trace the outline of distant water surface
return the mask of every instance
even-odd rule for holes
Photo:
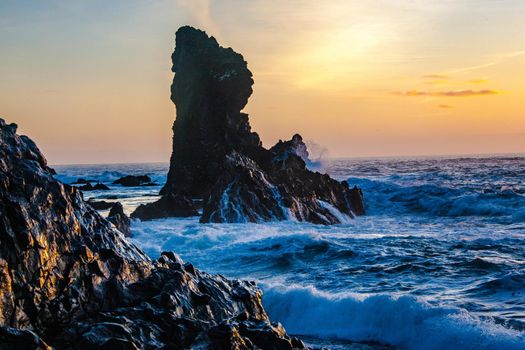
[[[163,250],[173,250],[202,269],[231,277],[257,280],[264,292],[264,304],[272,319],[280,321],[290,333],[306,335],[308,339],[322,339],[340,349],[351,348],[345,341],[387,344],[406,349],[525,349],[525,158],[520,156],[462,158],[338,159],[326,163],[327,172],[339,180],[345,180],[364,189],[367,215],[340,225],[324,226],[289,221],[260,224],[198,224],[198,218],[159,220],[133,223],[133,240],[155,259]],[[56,166],[57,178],[69,184],[79,177],[93,179],[108,184],[112,191],[85,192],[85,197],[121,201],[129,214],[138,204],[155,200],[168,171],[168,164],[114,164],[116,165]],[[125,174],[149,174],[159,186],[132,188],[111,185],[112,181]]]

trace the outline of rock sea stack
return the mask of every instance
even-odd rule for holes
[[[177,116],[173,126],[173,148],[167,181],[161,191],[162,198],[157,202],[139,207],[131,216],[144,220],[168,216],[188,216],[189,212],[196,213],[197,207],[193,203],[204,202],[201,222],[257,222],[286,219],[326,224],[334,224],[364,213],[362,193],[359,188],[350,188],[346,182],[339,182],[324,174],[310,171],[305,164],[308,159],[307,148],[300,135],[294,135],[290,141],[280,142],[270,149],[263,148],[258,134],[251,131],[248,115],[242,112],[252,92],[253,79],[244,57],[230,48],[222,48],[214,38],[195,28],[184,26],[176,32],[176,46],[172,57],[174,77],[171,89],[171,99],[175,103]]]
[[[209,349],[300,349],[305,347],[300,340],[288,336],[282,326],[270,322],[262,306],[261,293],[253,283],[227,279],[221,276],[207,274],[184,262],[174,252],[164,252],[158,260],[153,261],[128,240],[93,208],[83,200],[81,192],[74,187],[57,181],[37,147],[28,137],[16,135],[16,124],[7,124],[0,118],[0,348],[5,349]],[[120,207],[114,210],[121,214]]]

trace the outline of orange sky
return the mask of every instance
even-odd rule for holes
[[[525,152],[525,2],[519,1],[409,1],[380,0],[372,1],[240,1],[115,1],[108,4],[104,1],[24,1],[4,1],[0,5],[0,117],[19,124],[20,130],[36,141],[52,163],[86,163],[168,161],[171,150],[171,126],[176,112],[168,96],[171,81],[170,58],[174,43],[174,33],[179,26],[189,24],[205,29],[222,43],[243,54],[254,74],[254,92],[246,109],[250,113],[252,125],[267,146],[296,132],[328,149],[330,156],[377,156]]]

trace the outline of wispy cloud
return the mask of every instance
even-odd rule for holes
[[[411,90],[412,91],[399,92],[395,92],[392,94],[403,96],[413,97],[414,96],[421,96],[444,97],[469,97],[473,96],[494,95],[499,94],[499,92],[494,90],[466,90],[444,91],[439,91],[435,92]]]
[[[211,4],[210,0],[177,0],[177,4],[187,11],[190,16],[197,26],[201,27],[206,30],[214,36],[220,38],[220,29],[213,17],[211,13]]]
[[[445,104],[439,104],[438,107],[444,109],[448,109],[453,108],[453,106]]]
[[[428,74],[423,76],[424,79],[442,79],[444,80],[449,78],[449,76],[448,75],[438,74]]]
[[[520,50],[522,51],[516,51],[507,53],[502,55],[494,60],[493,61],[477,65],[470,66],[457,69],[447,72],[447,74],[450,74],[461,73],[491,67],[501,63],[508,59],[510,59],[525,55],[525,50]]]
[[[467,83],[474,84],[483,84],[488,82],[488,79],[470,79],[472,80],[468,80]]]

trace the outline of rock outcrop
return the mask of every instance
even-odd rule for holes
[[[110,188],[104,184],[100,183],[98,183],[93,186],[91,183],[87,182],[87,183],[83,185],[78,187],[80,190],[85,191],[101,190],[105,191],[110,190]]]
[[[131,222],[124,212],[122,204],[119,202],[114,203],[109,212],[107,219],[116,226],[115,227],[127,237],[131,237]]]
[[[125,176],[120,178],[114,181],[113,184],[117,184],[121,185],[125,187],[152,186],[156,185],[156,184],[152,182],[151,178],[147,175],[127,175]]]
[[[163,196],[157,201],[152,203],[139,205],[135,211],[131,214],[131,218],[138,218],[142,220],[149,220],[172,217],[186,217],[197,216],[198,212],[193,203],[193,201],[182,195],[169,193]]]
[[[362,194],[359,189],[350,189],[347,183],[333,180],[329,176],[307,170],[308,151],[300,135],[295,135],[290,141],[280,142],[270,149],[263,148],[258,135],[251,130],[247,114],[241,112],[252,93],[252,74],[242,56],[231,49],[221,47],[213,37],[208,37],[205,32],[187,26],[179,29],[176,34],[176,47],[172,56],[174,79],[171,88],[171,98],[177,108],[177,116],[173,126],[173,149],[167,181],[161,192],[162,198],[159,202],[142,206],[131,216],[145,220],[181,212],[187,217],[188,205],[200,201],[205,204],[200,222],[254,222],[289,219],[326,224],[338,223],[364,213]],[[167,203],[174,198],[177,202]],[[169,211],[164,209],[171,206]]]
[[[172,252],[164,252],[156,262],[151,260],[83,200],[81,192],[74,187],[58,182],[35,144],[28,137],[16,135],[16,126],[0,120],[0,348],[19,349],[48,349],[52,347],[60,349],[177,349],[196,348],[219,349],[282,349],[305,348],[300,340],[289,337],[281,326],[270,322],[261,304],[261,293],[253,283],[228,280],[220,276],[206,274],[185,263]]]
[[[104,210],[111,209],[115,204],[115,202],[108,202],[103,200],[99,201],[92,199],[88,199],[87,203],[95,209],[98,210]]]

